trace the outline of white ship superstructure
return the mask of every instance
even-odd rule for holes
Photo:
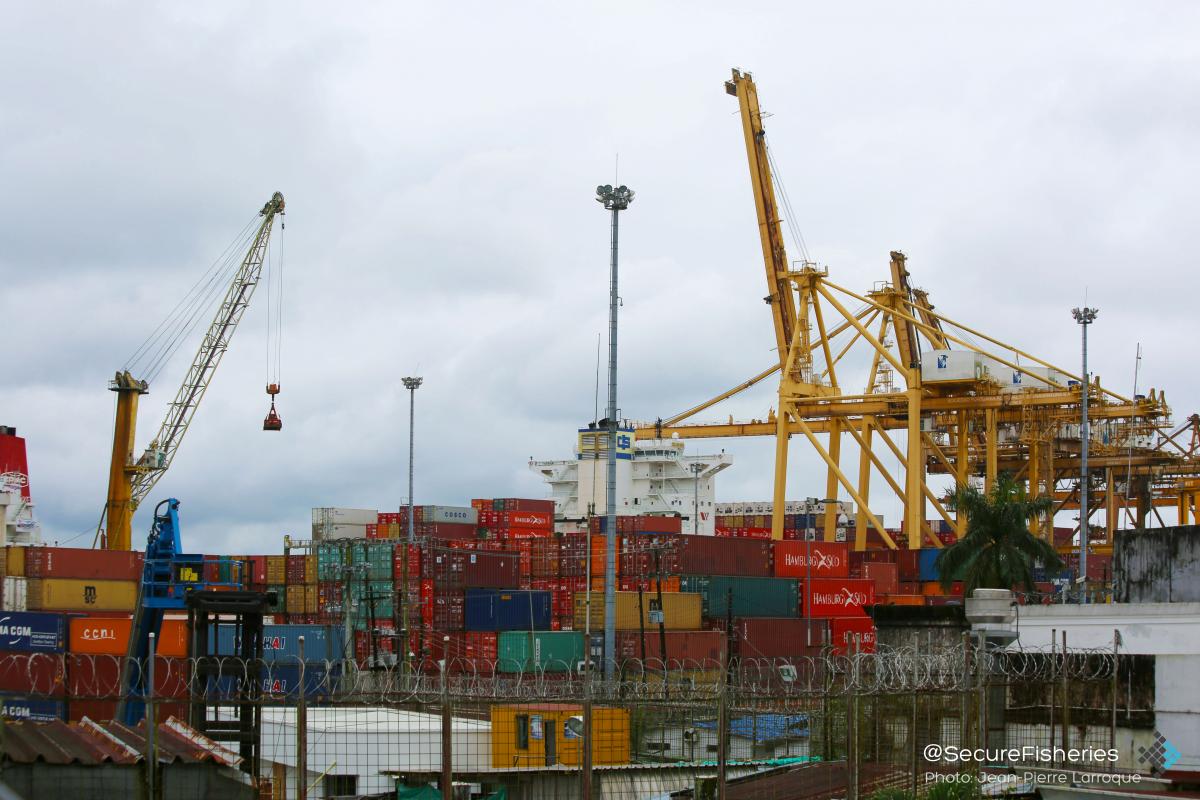
[[[616,499],[617,513],[623,515],[663,514],[681,516],[683,532],[710,535],[715,533],[715,476],[732,464],[732,456],[723,451],[715,454],[686,454],[684,441],[676,439],[635,440],[632,427],[619,427],[617,433],[616,459],[617,463]],[[591,514],[607,514],[606,483],[608,432],[602,427],[590,426],[578,430],[574,459],[551,461],[530,461],[530,469],[542,476],[548,484],[558,520],[583,522]]]
[[[0,426],[0,544],[36,544],[41,542],[40,526],[34,515],[34,506],[30,494],[25,440],[16,435],[16,429],[8,426]]]

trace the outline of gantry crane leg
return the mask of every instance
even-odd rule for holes
[[[925,524],[924,515],[925,498],[924,493],[925,469],[925,459],[920,427],[921,403],[922,396],[919,370],[912,370],[916,377],[909,377],[909,388],[906,392],[907,398],[907,456],[906,460],[905,525],[909,546],[914,549],[921,548],[922,528]]]
[[[836,541],[838,485],[838,478],[831,467],[827,472],[826,491],[825,495],[826,505],[824,517],[824,539],[827,543]],[[829,455],[833,462],[840,464],[842,435],[841,430],[842,421],[835,417],[829,419],[829,444],[828,449]]]
[[[865,501],[870,502],[870,484],[872,452],[871,448],[874,417],[866,414],[861,420],[859,448],[860,452],[859,465],[859,494]],[[866,515],[862,511],[856,510],[855,525],[855,535],[854,550],[863,552],[866,548],[867,524]]]
[[[788,445],[789,441],[788,416],[783,396],[781,391],[776,422],[776,444],[772,516],[772,531],[771,536],[773,540],[782,540],[784,532],[787,479]]]

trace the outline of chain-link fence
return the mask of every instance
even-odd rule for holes
[[[511,665],[426,661],[363,670],[341,661],[239,661],[231,659],[155,659],[148,708],[160,721],[174,716],[197,730],[189,754],[224,753],[209,766],[239,773],[248,797],[293,798],[339,797],[572,798],[860,798],[885,789],[918,794],[940,776],[974,771],[989,759],[1002,768],[1045,762],[1035,748],[1126,748],[1125,735],[1152,727],[1153,665],[1109,651],[984,652],[965,638],[961,646],[937,650],[884,648],[872,653],[725,662],[623,661],[611,681],[581,665],[549,662],[531,672],[511,672]],[[70,719],[120,719],[122,686],[138,668],[119,657],[10,654],[0,657],[0,686],[22,681],[28,690],[4,702],[57,703]],[[26,712],[26,722],[5,724],[0,741],[0,777],[11,786],[86,795],[78,775],[89,763],[28,763],[37,713]],[[202,778],[165,780],[173,765],[185,762],[179,742],[163,734],[148,742],[143,727],[133,746],[156,752],[161,763],[155,794],[164,797],[213,797]],[[949,755],[963,749],[1030,748],[1029,758],[962,758]],[[139,796],[147,796],[144,778],[138,778]],[[93,764],[97,782],[105,764]]]

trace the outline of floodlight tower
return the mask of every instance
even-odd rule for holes
[[[618,289],[618,244],[619,212],[627,209],[635,194],[626,186],[601,185],[596,188],[596,198],[611,214],[611,248],[610,271],[608,391],[607,417],[608,433],[605,531],[606,541],[605,580],[604,671],[606,680],[612,680],[615,672],[615,637],[616,603],[615,597],[617,524],[616,519],[616,459],[618,432],[617,411],[617,326],[619,300]]]
[[[1093,323],[1098,313],[1098,309],[1085,307],[1072,309],[1073,316],[1082,329],[1082,373],[1083,383],[1081,391],[1081,446],[1080,501],[1080,550],[1078,582],[1081,588],[1081,602],[1087,603],[1086,581],[1087,577],[1087,557],[1090,537],[1088,522],[1089,514],[1090,484],[1088,466],[1090,435],[1088,415],[1089,405],[1090,378],[1087,361],[1088,352],[1087,337],[1088,326]]]

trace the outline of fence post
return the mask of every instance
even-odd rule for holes
[[[1068,660],[1067,633],[1065,629],[1062,634],[1063,669],[1062,674],[1063,713],[1062,718],[1062,748],[1065,753],[1070,747],[1069,733],[1070,717],[1070,704],[1068,674],[1069,665]]]
[[[154,669],[155,641],[158,637],[151,631],[150,636],[150,655],[146,657],[145,706],[146,740],[146,788],[150,789],[146,797],[150,800],[155,800],[155,781],[158,764],[158,754],[155,746],[156,720],[154,704]]]
[[[912,708],[910,735],[911,745],[910,749],[911,773],[910,789],[912,798],[917,798],[918,774],[919,765],[918,758],[918,736],[917,732],[918,720],[918,696],[914,685],[911,704]]]
[[[1055,717],[1057,706],[1057,685],[1056,681],[1057,663],[1057,630],[1052,628],[1051,639],[1051,647],[1049,665],[1049,716],[1048,723],[1050,740],[1049,744],[1052,756],[1051,766],[1056,766],[1058,760],[1053,756],[1056,744],[1056,734]]]
[[[447,671],[449,656],[449,637],[445,636],[443,640],[443,652],[444,656],[441,666],[441,694],[442,704],[441,751],[441,792],[443,800],[453,800],[452,754],[452,716],[449,698]]]
[[[1111,683],[1111,715],[1109,741],[1109,749],[1115,751],[1117,720],[1118,683],[1120,632],[1114,628],[1113,645],[1113,671]],[[1109,760],[1110,771],[1115,771],[1115,762]]]
[[[729,689],[727,681],[720,681],[718,687],[717,762],[717,800],[726,800],[727,785],[728,735],[729,724],[728,711],[728,693]],[[726,651],[722,653],[722,672],[727,674],[727,665],[728,655]]]
[[[298,650],[300,664],[296,721],[297,769],[297,800],[307,800],[308,793],[307,774],[307,740],[306,687],[305,638],[302,634],[298,639]]]
[[[858,734],[858,680],[857,637],[852,637],[851,661],[848,690],[846,699],[847,733],[847,800],[858,800],[858,763],[860,756]]]
[[[582,774],[582,800],[591,800],[592,796],[593,762],[592,703],[590,690],[585,680],[584,690],[583,717],[584,730],[583,735]]]

